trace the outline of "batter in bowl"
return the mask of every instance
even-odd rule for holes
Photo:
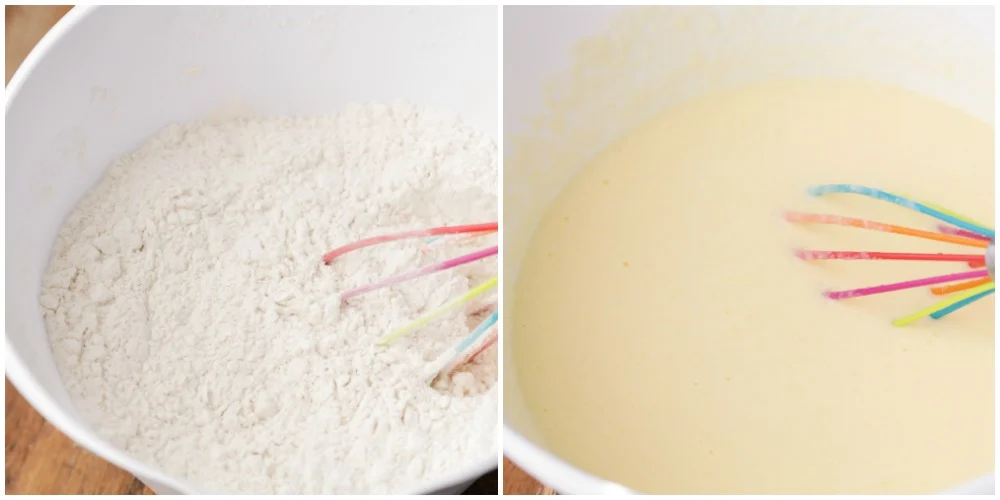
[[[538,226],[516,282],[511,341],[520,385],[535,424],[550,449],[582,469],[647,493],[933,493],[994,471],[994,298],[987,298],[940,321],[927,319],[901,329],[889,322],[939,300],[925,288],[835,302],[820,295],[826,289],[846,289],[968,270],[959,263],[864,261],[799,262],[791,249],[935,252],[969,252],[977,249],[846,227],[790,225],[781,219],[782,210],[837,214],[932,230],[937,221],[892,204],[850,195],[809,198],[806,188],[823,183],[858,183],[932,202],[993,225],[994,128],[938,102],[897,89],[840,81],[789,81],[711,95],[670,110],[628,134],[592,161],[562,192]]]

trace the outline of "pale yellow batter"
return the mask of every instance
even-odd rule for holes
[[[621,139],[581,172],[554,203],[537,230],[516,283],[511,339],[520,385],[536,426],[551,449],[583,469],[647,493],[932,493],[994,471],[994,298],[985,299],[940,321],[927,319],[902,329],[889,322],[936,301],[926,288],[834,303],[820,296],[823,290],[852,288],[968,270],[963,264],[870,261],[802,262],[793,258],[790,249],[979,252],[971,248],[852,228],[791,225],[779,217],[784,209],[847,215],[932,230],[937,221],[894,205],[852,195],[808,198],[806,188],[823,183],[863,184],[929,201],[993,225],[993,128],[934,101],[898,90],[846,82],[783,82],[709,97],[672,109]]]

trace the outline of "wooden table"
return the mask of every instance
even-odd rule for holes
[[[72,441],[45,421],[23,398],[9,382],[5,380],[5,441],[6,445],[5,464],[5,493],[10,494],[154,494],[146,486],[133,476],[75,445]],[[5,6],[6,45],[5,58],[6,84],[38,40],[72,7],[68,6]]]
[[[552,489],[543,485],[513,463],[505,457],[503,465],[503,495],[556,495],[557,493]]]
[[[6,445],[5,464],[5,493],[10,494],[154,494],[133,476],[75,445],[72,441],[45,421],[23,398],[9,382],[5,380],[5,441]],[[37,42],[71,7],[67,6],[5,6],[6,44],[6,83]]]

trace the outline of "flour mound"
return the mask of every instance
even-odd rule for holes
[[[498,271],[495,257],[341,302],[340,292],[496,243],[488,238],[442,245],[413,240],[357,250],[323,266],[321,255],[337,246],[378,234],[435,226],[494,221],[497,217],[497,147],[491,140],[453,118],[403,103],[353,105],[340,114],[318,118],[247,119],[169,126],[132,154],[113,164],[101,182],[83,198],[58,235],[40,299],[55,356],[71,397],[99,434],[136,456],[213,493],[397,493],[496,453],[498,430],[497,356],[495,347],[434,389],[419,378],[426,364],[469,332],[472,318],[497,299],[489,296],[385,348],[375,347],[376,338],[484,282]]]

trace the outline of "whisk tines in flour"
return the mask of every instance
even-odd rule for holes
[[[424,375],[425,382],[432,382],[438,375],[450,373],[460,366],[469,362],[497,342],[499,333],[495,327],[498,320],[498,312],[495,311],[481,323],[467,336],[454,347],[442,352],[428,367]]]
[[[426,238],[424,251],[447,236],[464,235],[466,239],[494,233],[498,230],[498,222],[456,226],[448,226],[390,234],[365,239],[334,249],[323,256],[324,263],[328,265],[336,258],[351,251],[383,243],[407,239]],[[498,320],[495,312],[454,347],[446,351],[433,362],[427,376],[430,382],[440,373],[446,373],[471,360],[497,340],[493,327]],[[340,297],[343,301],[363,294],[497,255],[499,246],[492,246],[451,259],[429,265],[344,292]],[[499,284],[497,275],[485,282],[405,325],[381,337],[376,344],[380,346],[387,346],[406,335],[415,331],[447,313],[460,307]]]
[[[824,292],[827,298],[840,300],[928,286],[933,294],[947,297],[930,306],[893,321],[894,326],[905,326],[925,317],[939,319],[994,293],[994,229],[932,203],[920,202],[881,190],[853,184],[818,185],[810,189],[810,194],[817,196],[832,194],[857,194],[896,204],[935,218],[944,223],[938,225],[937,232],[916,229],[878,222],[834,215],[785,212],[785,219],[792,222],[841,225],[950,243],[975,248],[968,253],[898,253],[888,252],[796,250],[794,255],[803,260],[896,260],[963,263],[972,270],[849,290]]]

